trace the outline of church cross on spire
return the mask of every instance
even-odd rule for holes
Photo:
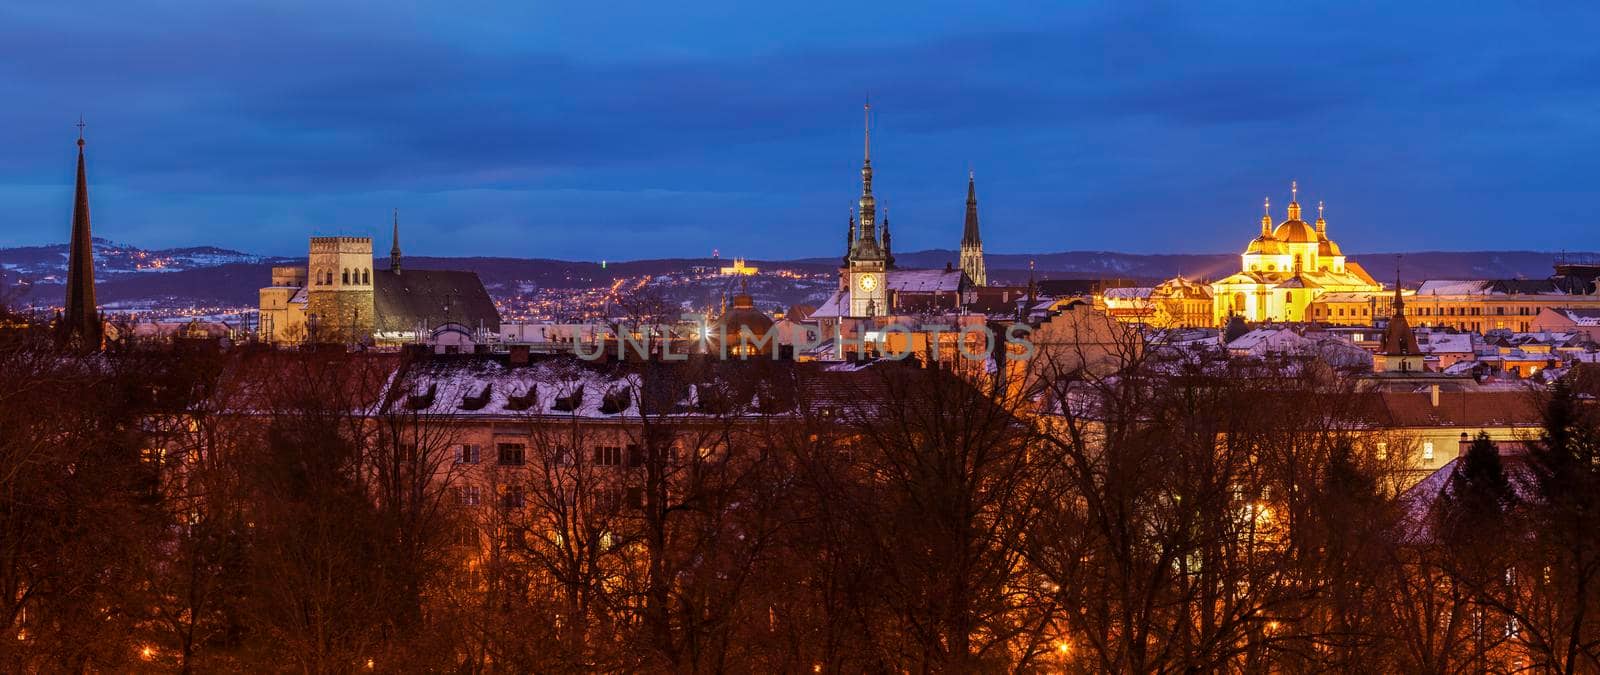
[[[77,141],[78,150],[76,178],[64,313],[60,327],[64,344],[75,344],[80,348],[97,350],[101,347],[102,327],[95,296],[93,249],[84,149],[83,129],[86,125],[81,116],[78,125],[80,135]]]

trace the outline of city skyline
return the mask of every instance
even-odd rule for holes
[[[848,209],[858,192],[860,101],[870,93],[875,104],[874,161],[879,199],[893,210],[898,250],[955,249],[961,238],[966,171],[976,168],[987,250],[996,253],[1106,249],[1139,253],[1231,252],[1253,232],[1263,196],[1282,220],[1290,180],[1299,180],[1305,203],[1326,200],[1330,227],[1349,250],[1597,249],[1600,240],[1587,233],[1583,176],[1595,173],[1594,132],[1581,113],[1594,107],[1597,48],[1546,36],[1595,17],[1586,7],[1459,16],[1420,8],[1340,7],[1265,17],[1224,8],[1054,9],[1024,5],[1001,7],[828,6],[806,14],[708,5],[604,17],[577,10],[497,8],[476,17],[399,7],[386,14],[291,5],[170,10],[7,8],[0,49],[15,69],[0,70],[0,83],[26,104],[0,112],[12,150],[0,163],[0,190],[10,207],[0,247],[65,242],[71,201],[74,122],[88,119],[88,164],[95,186],[96,236],[143,246],[216,245],[273,255],[300,254],[306,234],[387,235],[391,209],[399,207],[409,250],[447,256],[495,254],[572,259],[732,256],[785,258],[839,256]],[[1438,44],[1473,44],[1471,55]],[[79,41],[54,40],[69,26]]]

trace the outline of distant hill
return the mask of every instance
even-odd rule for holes
[[[267,282],[274,264],[304,264],[304,258],[274,258],[214,247],[148,250],[96,239],[98,298],[102,303],[160,302],[164,304],[254,306],[259,288]],[[1238,270],[1239,256],[1228,254],[1135,254],[1099,251],[1075,251],[1037,254],[988,254],[986,258],[991,283],[1025,283],[1029,261],[1034,261],[1039,279],[1121,279],[1139,283],[1153,283],[1180,275],[1199,280],[1217,279]],[[492,257],[407,257],[404,265],[416,269],[463,269],[477,272],[493,295],[529,288],[588,288],[606,285],[619,278],[676,273],[697,266],[722,266],[731,261],[706,258],[671,258],[601,263],[578,261]],[[1402,254],[1400,271],[1403,282],[1411,286],[1425,279],[1542,278],[1549,276],[1558,254],[1527,251],[1480,251],[1476,252],[1417,252]],[[39,303],[59,302],[67,257],[66,245],[0,249],[0,269],[7,285],[23,289],[22,298]],[[747,260],[748,265],[813,273],[830,273],[841,264],[837,257],[786,260]],[[940,268],[958,261],[957,251],[936,249],[897,254],[897,265],[912,268]],[[1392,284],[1397,253],[1369,253],[1354,256],[1377,280]],[[383,267],[388,263],[380,256],[374,266]]]

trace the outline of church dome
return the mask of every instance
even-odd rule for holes
[[[1284,252],[1282,244],[1277,238],[1270,236],[1259,236],[1250,242],[1245,253],[1250,254],[1276,255]]]
[[[1343,256],[1342,251],[1339,246],[1330,239],[1323,237],[1319,243],[1319,256]]]
[[[1289,219],[1279,224],[1273,232],[1274,238],[1287,243],[1316,243],[1320,241],[1312,226],[1299,219]]]
[[[735,350],[740,346],[755,347],[741,342],[741,328],[747,329],[756,342],[761,342],[774,326],[774,321],[754,306],[752,297],[744,292],[734,297],[733,306],[725,311],[715,322],[715,337],[726,339],[729,350]]]

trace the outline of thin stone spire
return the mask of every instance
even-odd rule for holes
[[[398,275],[401,271],[402,261],[402,253],[400,243],[400,239],[398,217],[398,209],[395,207],[393,219],[392,245],[390,253],[390,271]]]
[[[888,200],[886,199],[883,211],[882,244],[882,248],[886,261],[887,267],[893,267],[894,263],[894,257],[892,253]]]
[[[75,336],[82,347],[98,349],[101,343],[101,323],[97,307],[95,293],[93,247],[85,163],[83,130],[86,125],[81,116],[77,125],[79,129],[76,184],[69,255],[69,266],[62,328],[64,338],[70,340]]]
[[[856,220],[854,207],[849,209],[848,228],[846,251],[843,261],[848,264],[852,254],[856,237]]]
[[[963,236],[960,243],[959,254],[961,268],[974,283],[980,286],[985,286],[987,281],[979,225],[978,207],[975,189],[975,171],[969,168],[969,180]]]
[[[969,168],[969,180],[963,236],[961,242],[962,246],[981,246],[977,198],[975,191],[975,171]]]

